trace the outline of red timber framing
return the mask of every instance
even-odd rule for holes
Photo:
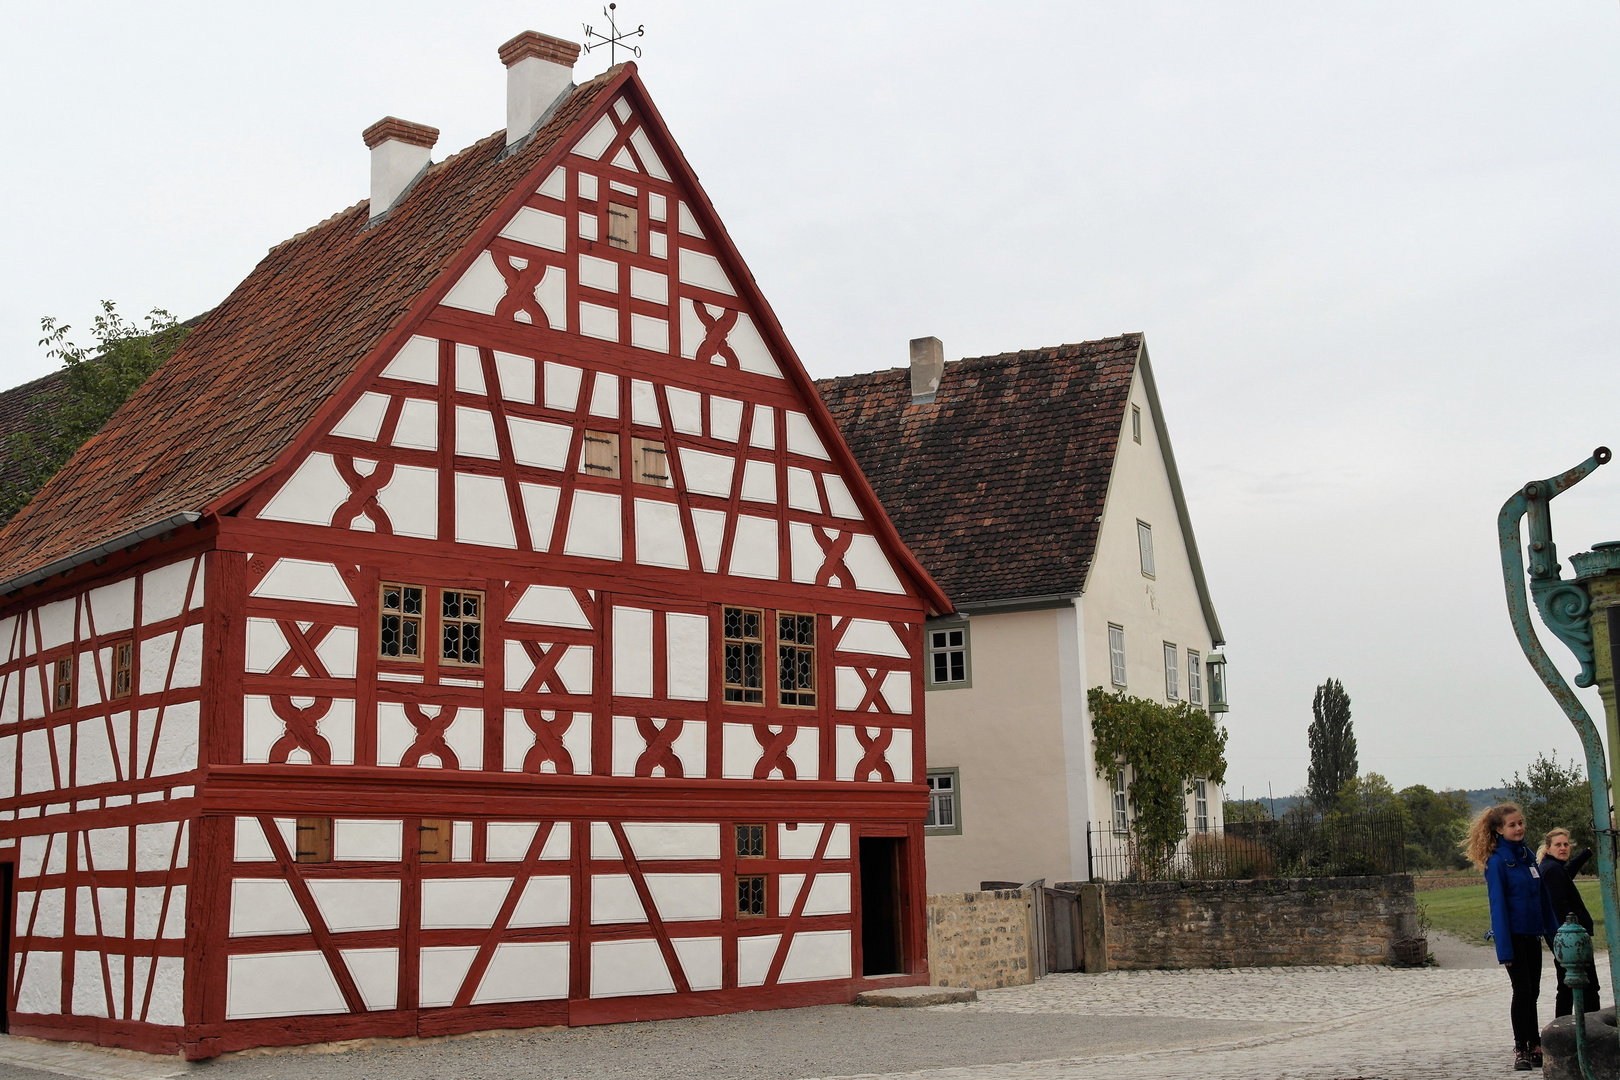
[[[926,982],[922,824],[925,817],[922,622],[950,604],[900,543],[679,151],[627,65],[286,448],[273,467],[209,503],[199,528],[11,596],[0,617],[0,858],[15,862],[14,956],[7,998],[13,1032],[204,1057],[252,1046],[554,1024],[586,1024],[844,1001],[867,986]],[[881,839],[898,855],[884,918],[898,927],[898,969],[864,976],[862,921],[879,901],[862,883],[862,842]],[[728,608],[761,614],[754,652],[727,641]],[[611,204],[635,210],[636,249],[607,243]],[[752,678],[759,701],[726,701],[726,684]],[[117,665],[132,655],[132,690],[119,697]],[[739,827],[761,846],[740,850]]]

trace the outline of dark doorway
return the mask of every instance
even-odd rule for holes
[[[870,976],[905,973],[902,874],[903,839],[872,837],[859,840],[862,957],[862,975]]]
[[[15,868],[13,862],[0,863],[0,965],[3,965],[4,977],[0,981],[6,995],[0,1006],[0,1032],[9,1032],[9,1008],[12,972],[13,878]]]

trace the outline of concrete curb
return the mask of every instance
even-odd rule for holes
[[[911,986],[861,992],[855,999],[855,1005],[875,1007],[919,1007],[978,1001],[977,990],[970,988],[927,986]]]

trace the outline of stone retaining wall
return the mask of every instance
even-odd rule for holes
[[[1377,964],[1391,961],[1394,941],[1416,934],[1416,905],[1412,877],[1405,875],[1357,877],[1186,882],[1108,883],[1104,891],[1108,969],[1163,969],[1303,965]]]
[[[1030,949],[1031,933],[1031,895],[1026,891],[1016,889],[979,892],[936,894],[928,896],[928,961],[933,985],[985,989],[1026,984],[1032,981]]]

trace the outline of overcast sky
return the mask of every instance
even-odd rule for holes
[[[1620,4],[1595,2],[1119,3],[623,3],[624,21],[646,23],[641,74],[813,376],[903,365],[909,337],[937,334],[954,358],[1145,331],[1231,662],[1230,790],[1284,794],[1304,784],[1312,688],[1334,675],[1351,693],[1363,771],[1434,786],[1491,786],[1545,750],[1579,753],[1575,734],[1520,656],[1505,617],[1493,516],[1518,485],[1577,464],[1599,443],[1619,443],[1620,272]],[[218,303],[272,245],[366,196],[369,168],[360,130],[387,113],[443,129],[435,160],[504,125],[504,74],[495,47],[523,28],[579,39],[582,20],[601,26],[600,3],[280,3],[256,7],[207,3],[7,5],[0,45],[0,205],[0,372],[9,386],[50,369],[36,342],[44,314],[84,327],[103,297],[132,315],[158,305],[186,318]],[[1603,470],[1556,504],[1556,534],[1565,555],[1620,536],[1620,465]],[[608,66],[594,53],[576,69],[581,80]]]

